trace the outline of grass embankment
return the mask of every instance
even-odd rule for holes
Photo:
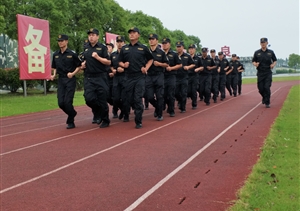
[[[243,188],[239,191],[238,196],[239,200],[237,200],[234,206],[229,209],[233,211],[296,211],[300,210],[300,154],[300,134],[299,136],[300,124],[299,108],[300,98],[300,86],[298,85],[292,88],[289,95],[266,140],[262,150],[259,161],[254,167]]]

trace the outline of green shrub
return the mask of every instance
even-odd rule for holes
[[[76,74],[76,90],[80,91],[83,90],[84,86],[83,80],[84,82],[84,72],[82,70],[80,71]]]

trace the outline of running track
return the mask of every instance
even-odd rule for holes
[[[91,112],[87,106],[77,107],[76,128],[71,130],[65,130],[65,115],[59,110],[36,113],[5,118],[1,118],[1,188],[0,192],[1,210],[100,210],[107,211],[130,210],[191,210],[212,211],[226,210],[236,198],[236,192],[243,184],[258,158],[261,146],[281,108],[291,87],[300,81],[278,82],[272,84],[271,110],[263,106],[255,85],[244,85],[242,95],[235,98],[229,96],[222,102],[205,106],[204,102],[199,102],[197,110],[192,110],[188,100],[187,112],[182,114],[177,111],[174,119],[165,114],[163,122],[156,121],[153,116],[153,108],[144,112],[143,129],[136,130],[132,114],[128,124],[116,119],[112,119],[110,128],[101,129],[91,123]]]

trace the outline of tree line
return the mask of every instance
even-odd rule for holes
[[[48,20],[50,27],[50,45],[53,50],[57,49],[57,35],[62,33],[69,34],[69,47],[77,52],[83,51],[83,44],[87,37],[86,31],[90,28],[97,28],[104,37],[106,31],[107,32],[125,36],[128,42],[127,30],[134,26],[138,27],[141,32],[140,42],[144,44],[148,44],[148,34],[153,33],[158,34],[159,38],[168,37],[172,40],[172,48],[175,48],[175,42],[179,40],[184,41],[185,45],[196,44],[198,51],[201,49],[200,38],[194,35],[186,35],[183,31],[178,29],[173,31],[166,28],[158,18],[145,14],[141,11],[132,12],[128,10],[124,10],[116,1],[112,0],[2,0],[0,6],[0,33],[6,34],[13,39],[17,39],[17,31],[16,14],[20,14],[42,19]]]

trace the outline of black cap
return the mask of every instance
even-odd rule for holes
[[[87,34],[93,33],[99,35],[99,30],[95,28],[90,28],[87,32]]]
[[[124,42],[125,42],[125,37],[124,36],[120,36],[120,35],[116,37],[116,42],[121,42],[119,41]]]
[[[157,39],[158,41],[158,35],[156,34],[149,34],[148,40],[149,39]]]
[[[223,55],[223,54],[222,50],[221,52],[218,52],[218,55]]]
[[[266,38],[261,38],[260,41],[261,43],[268,42],[268,39]]]
[[[211,49],[210,52],[211,53],[215,53],[216,52],[215,49]]]
[[[238,57],[237,55],[237,59],[240,59],[239,55]]]
[[[138,28],[137,27],[133,27],[129,29],[128,32],[128,33],[133,32],[131,31],[138,32],[140,35],[140,32]]]
[[[208,48],[204,47],[202,48],[202,52],[207,52],[208,50]]]
[[[190,44],[188,48],[196,48],[195,44]]]
[[[232,54],[232,57],[236,57],[237,55],[236,54]]]
[[[58,41],[68,40],[68,36],[64,34],[59,34],[57,40]]]
[[[184,42],[183,41],[180,41],[176,42],[176,47],[184,46]]]
[[[112,43],[106,43],[106,46],[112,46],[110,47],[114,48],[114,44]]]
[[[169,43],[171,42],[169,38],[163,38],[162,40],[162,44]]]

